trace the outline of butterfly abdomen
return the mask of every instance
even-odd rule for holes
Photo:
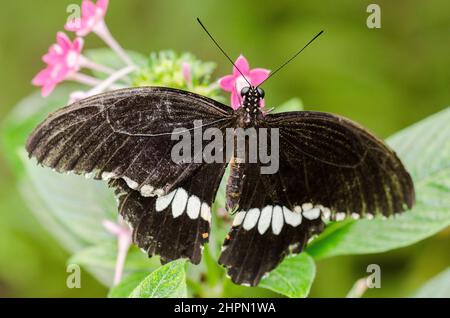
[[[244,102],[244,105],[236,111],[236,128],[234,132],[233,152],[233,156],[230,160],[230,174],[228,179],[226,189],[226,204],[227,210],[231,212],[237,210],[245,181],[245,174],[244,172],[246,165],[249,161],[249,154],[248,152],[250,139],[247,135],[247,129],[255,128],[255,123],[257,120],[262,118],[262,113],[259,109],[259,99],[254,105],[250,105],[249,102]],[[240,143],[244,140],[243,144]]]
[[[244,160],[241,158],[237,158],[233,157],[230,162],[230,175],[227,181],[226,191],[227,203],[227,207],[228,211],[233,211],[238,208],[238,204],[241,195],[244,182],[243,182],[245,177],[244,172]]]

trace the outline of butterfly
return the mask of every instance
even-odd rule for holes
[[[287,254],[301,252],[311,237],[322,232],[328,220],[337,221],[347,218],[371,218],[377,215],[388,217],[412,207],[415,199],[412,179],[394,152],[383,142],[358,124],[337,115],[312,111],[289,112],[276,114],[264,112],[259,106],[265,92],[260,87],[248,86],[241,90],[243,106],[235,110],[215,100],[182,90],[162,87],[127,88],[104,93],[76,102],[49,115],[29,136],[26,147],[30,157],[35,157],[40,164],[54,169],[59,172],[72,172],[108,181],[118,199],[118,211],[133,229],[133,241],[150,256],[159,255],[163,263],[185,257],[195,264],[201,262],[202,246],[208,241],[211,225],[211,209],[221,180],[228,165],[230,169],[226,190],[228,210],[235,212],[232,227],[225,239],[219,261],[225,268],[234,283],[256,286],[263,276],[275,268]],[[236,148],[224,162],[181,161],[175,162],[170,156],[176,141],[171,134],[178,129],[191,132],[197,130],[193,123],[199,119],[204,127],[212,127],[226,135],[227,130],[258,128],[276,129],[279,133],[279,164],[277,172],[270,174],[261,173],[262,162],[251,163],[236,156]],[[203,139],[202,149],[208,144]]]

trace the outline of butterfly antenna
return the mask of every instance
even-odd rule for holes
[[[238,71],[249,85],[250,86],[252,86],[248,80],[241,71],[235,64],[227,54],[221,47],[218,43],[213,37],[203,24],[199,18],[197,16],[197,20],[203,29],[211,39],[214,43],[225,56],[229,61]]]
[[[270,73],[270,74],[263,82],[258,85],[258,87],[261,86],[261,85],[275,74],[289,63],[294,59],[316,39],[325,31],[322,30],[315,36],[302,48],[289,59],[274,71]]]

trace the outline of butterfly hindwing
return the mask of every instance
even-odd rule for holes
[[[228,268],[228,274],[234,283],[255,286],[264,275],[274,269],[289,252],[301,252],[312,235],[320,233],[324,226],[319,214],[315,217],[306,218],[300,212],[290,205],[282,190],[282,186],[277,175],[261,175],[259,164],[245,164],[245,181],[240,200],[239,209],[235,216],[231,230],[225,240],[219,262]]]
[[[169,193],[160,197],[142,197],[139,192],[128,187],[125,181],[121,179],[111,180],[109,184],[114,188],[119,204],[119,212],[133,230],[133,241],[150,256],[160,255],[163,263],[180,258],[188,258],[193,264],[198,264],[201,259],[201,251],[203,244],[207,242],[209,237],[211,217],[211,207],[219,184],[225,168],[225,164],[203,165],[193,174]]]

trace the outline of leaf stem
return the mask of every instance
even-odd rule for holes
[[[90,86],[95,86],[101,83],[102,82],[98,79],[88,75],[81,73],[75,73],[68,76],[67,79],[71,80]]]
[[[101,64],[96,63],[86,57],[82,55],[80,56],[80,60],[79,62],[81,67],[87,68],[92,70],[108,74],[112,74],[116,71],[113,69],[108,67]]]
[[[114,285],[116,285],[121,281],[127,254],[130,246],[131,246],[131,238],[127,233],[126,235],[122,234],[118,236],[118,251],[115,270],[113,282]]]
[[[97,94],[102,92],[113,85],[114,83],[127,75],[132,72],[136,69],[135,66],[128,66],[124,68],[121,68],[123,69],[117,71],[100,83],[93,88],[88,92],[89,96]]]
[[[127,254],[132,242],[131,232],[127,224],[123,220],[119,215],[118,223],[115,223],[109,220],[103,220],[102,222],[104,227],[111,233],[117,237],[118,241],[118,251],[117,256],[114,276],[113,281],[113,285],[117,285],[121,281],[124,269]]]

